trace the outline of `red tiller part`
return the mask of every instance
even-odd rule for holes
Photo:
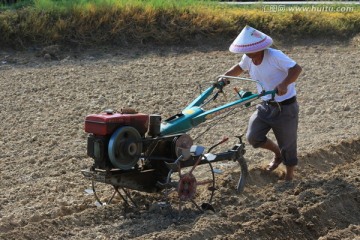
[[[133,114],[111,113],[102,113],[98,114],[94,114],[88,115],[85,119],[85,132],[90,133],[97,135],[103,136],[110,135],[119,127],[124,126],[129,126],[133,127],[143,136],[148,130],[149,119],[149,115],[140,113]]]

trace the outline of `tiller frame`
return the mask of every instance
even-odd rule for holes
[[[260,82],[252,79],[220,75],[217,79],[228,79],[255,82],[262,90],[259,94],[235,90],[239,99],[209,110],[203,110],[204,106],[217,98],[219,94],[223,92],[225,81],[217,81],[204,91],[179,113],[161,122],[158,132],[146,137],[139,137],[134,129],[128,126],[120,127],[111,135],[108,147],[109,157],[115,167],[98,168],[95,164],[90,169],[82,170],[82,174],[88,179],[92,181],[92,190],[99,205],[109,204],[117,193],[124,200],[125,204],[137,206],[130,194],[129,190],[151,193],[160,192],[164,194],[166,204],[170,206],[171,196],[175,191],[179,202],[180,211],[183,202],[192,202],[200,211],[214,210],[211,204],[216,189],[213,163],[228,160],[238,161],[241,171],[240,176],[235,190],[240,193],[244,190],[248,173],[247,163],[244,157],[245,151],[245,145],[242,140],[242,136],[236,136],[240,141],[227,151],[214,154],[209,151],[229,139],[225,138],[209,149],[208,153],[204,153],[205,147],[193,145],[193,141],[186,132],[214,117],[227,112],[241,105],[249,106],[251,102],[256,100],[265,95],[271,95],[273,99],[277,91],[265,91]],[[106,201],[102,200],[95,188],[96,183],[104,183],[113,187],[114,191]],[[154,154],[162,141],[173,142],[175,155],[165,156],[161,154]],[[199,165],[207,165],[211,175],[204,180],[197,178],[195,173]],[[204,186],[209,193],[206,201],[201,204],[196,202],[198,186]],[[122,157],[132,160],[116,165],[116,156],[119,151]],[[96,160],[96,153],[91,154],[87,153]],[[210,98],[214,90],[218,91]],[[186,167],[191,169],[184,173]],[[146,147],[146,151],[140,152]]]

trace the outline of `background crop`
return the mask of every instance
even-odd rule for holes
[[[113,44],[119,45],[152,43],[159,44],[172,44],[202,41],[211,41],[216,38],[233,39],[240,31],[247,24],[274,36],[280,36],[291,39],[311,37],[348,39],[360,32],[360,14],[359,5],[350,5],[350,11],[325,11],[325,5],[323,11],[319,8],[312,11],[289,11],[276,11],[269,9],[269,5],[237,6],[222,4],[216,1],[177,0],[80,0],[76,1],[64,0],[35,0],[31,1],[18,1],[14,4],[1,6],[0,19],[0,41],[2,45],[17,46],[26,46],[30,44],[46,45],[51,44],[80,44],[84,45]]]

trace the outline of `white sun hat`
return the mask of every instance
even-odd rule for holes
[[[252,53],[260,51],[265,49],[271,46],[273,42],[272,38],[265,34],[247,25],[244,28],[231,45],[229,49],[231,52],[236,53]]]

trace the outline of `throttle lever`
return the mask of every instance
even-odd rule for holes
[[[228,141],[229,138],[228,137],[224,137],[222,140],[211,147],[209,148],[208,153],[216,147],[225,142]]]

